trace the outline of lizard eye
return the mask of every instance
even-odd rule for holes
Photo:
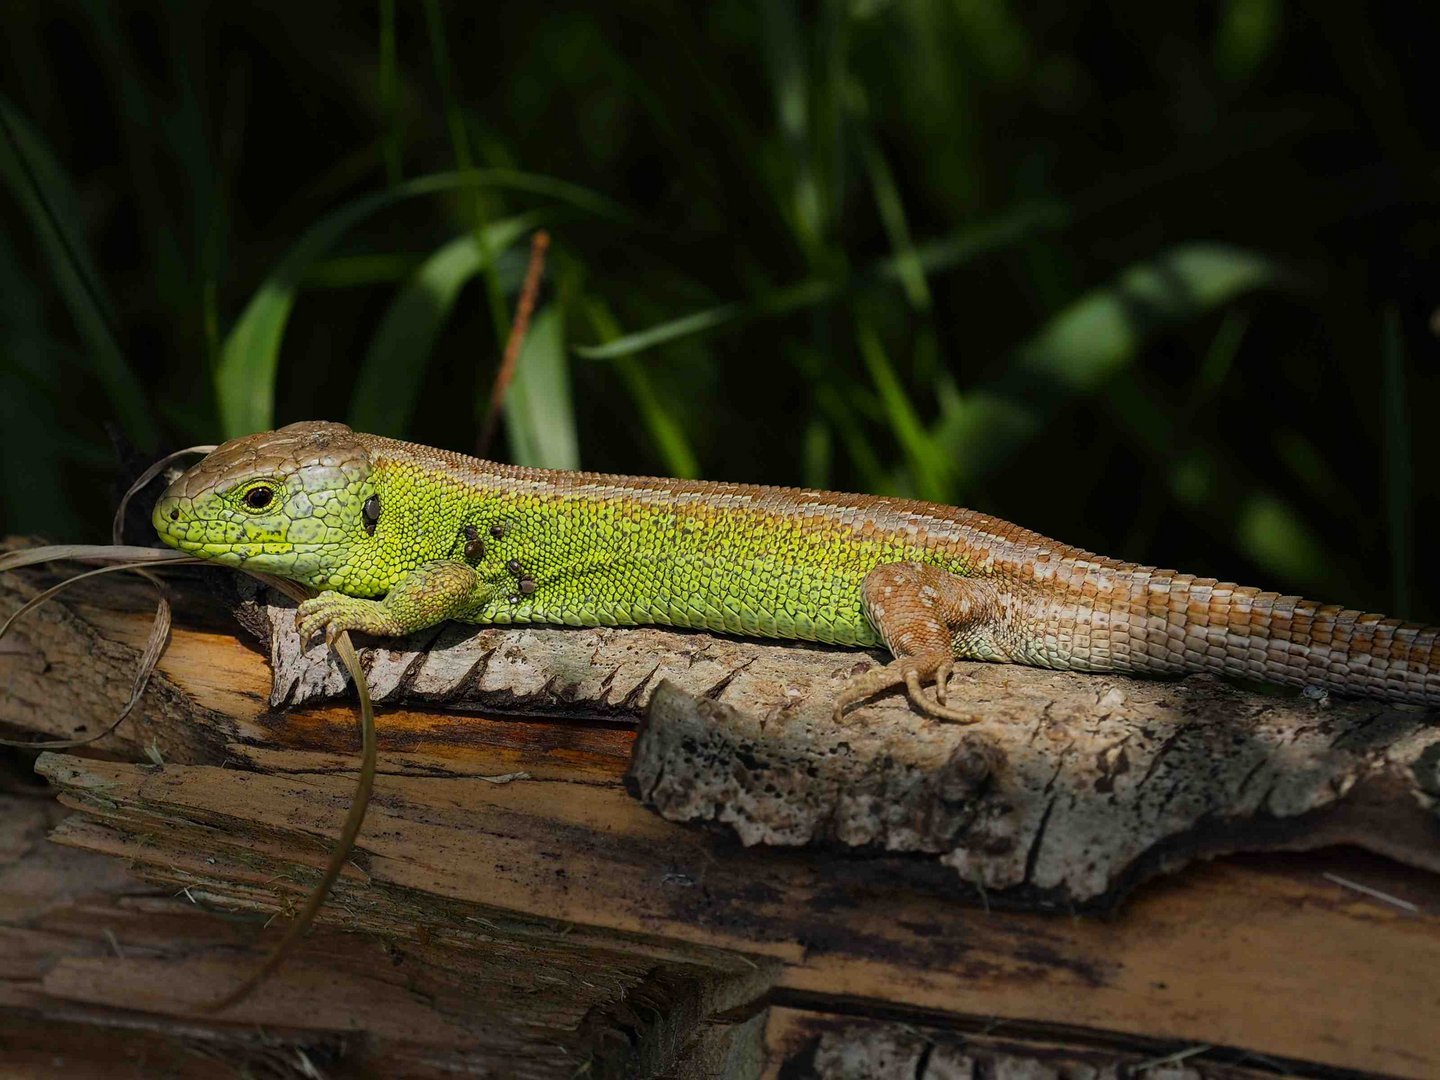
[[[258,511],[266,508],[273,501],[274,495],[273,489],[264,485],[258,485],[247,490],[242,498],[244,503],[249,509]]]
[[[363,505],[362,514],[366,533],[373,536],[381,513],[381,506],[379,496],[372,494]]]

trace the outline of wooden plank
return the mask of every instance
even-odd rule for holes
[[[437,1076],[486,1071],[516,1077],[568,1076],[588,1063],[595,1076],[645,1074],[669,1063],[678,1046],[693,1041],[702,1018],[735,1005],[724,980],[653,955],[639,957],[596,949],[578,935],[574,942],[499,941],[475,923],[470,930],[488,943],[483,949],[459,949],[420,930],[399,938],[324,930],[312,936],[282,976],[246,1007],[218,1016],[171,1004],[214,999],[259,961],[255,925],[215,916],[202,894],[145,884],[126,871],[126,862],[101,856],[114,836],[79,818],[64,822],[55,801],[0,795],[0,1059],[5,1075],[103,1075],[125,1062],[173,1075],[214,1075],[217,1061],[238,1074],[295,1075]],[[89,851],[43,843],[50,826],[74,839],[93,829]],[[211,869],[210,856],[175,848],[175,855]],[[747,985],[737,996],[751,1000],[762,988]]]

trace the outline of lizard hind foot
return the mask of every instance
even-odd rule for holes
[[[962,712],[948,706],[944,700],[944,683],[937,676],[934,683],[935,690],[932,696],[925,695],[922,689],[919,674],[915,669],[911,668],[905,672],[905,684],[908,698],[914,708],[923,715],[946,722],[969,724],[977,722],[979,717],[972,713]],[[948,680],[949,665],[945,665],[944,674]]]
[[[903,687],[912,706],[922,715],[938,720],[957,723],[975,723],[979,717],[949,707],[945,702],[944,684],[953,669],[953,658],[947,654],[897,658],[887,665],[852,676],[841,690],[835,701],[833,716],[837,723],[844,723],[844,713],[852,706],[884,692]],[[923,683],[935,683],[935,692],[927,695],[923,689]]]

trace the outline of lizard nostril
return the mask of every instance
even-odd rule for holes
[[[173,521],[178,521],[180,514],[178,507],[172,509],[169,514],[170,519]]]

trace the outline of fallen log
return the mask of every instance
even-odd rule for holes
[[[150,1051],[180,1074],[236,1060],[259,1074],[441,1074],[488,1069],[510,1075],[845,1075],[839,1063],[911,1031],[930,1075],[968,1044],[994,1061],[1141,1064],[1175,1056],[1198,1076],[1342,1068],[1423,1077],[1440,1071],[1440,1001],[1432,989],[1440,955],[1440,888],[1435,877],[1352,851],[1201,864],[1139,890],[1109,920],[975,906],[943,852],[840,841],[842,813],[811,813],[814,848],[743,846],[733,834],[667,823],[626,792],[636,737],[620,720],[654,696],[666,669],[694,678],[700,710],[736,709],[792,650],[652,632],[478,631],[488,660],[466,666],[495,703],[549,717],[447,712],[424,671],[441,660],[380,646],[365,651],[381,699],[381,778],[355,857],[301,954],[249,999],[219,1018],[195,1010],[247,973],[310,885],[346,810],[357,742],[352,704],[332,701],[272,708],[269,665],[200,589],[181,587],[172,645],[135,719],[84,756],[46,753],[35,763],[73,813],[26,793],[6,803],[0,837],[0,1049],[7,1061],[60,1048],[82,1064]],[[103,723],[124,698],[153,602],[142,589],[113,582],[35,614],[0,660],[0,725],[57,738]],[[818,706],[777,684],[781,703],[763,728],[725,714],[724,736],[776,753],[761,737],[788,730]],[[1382,774],[1395,748],[1421,736],[1403,711],[1371,718],[1368,760]],[[0,611],[11,611],[43,581],[28,573],[0,580]],[[864,656],[834,652],[814,676],[833,684]],[[850,730],[852,746],[866,733],[902,707],[884,702]],[[728,678],[718,658],[730,646],[755,650]],[[1299,704],[1323,722],[1353,706]],[[1434,814],[1417,780],[1415,823]],[[985,668],[1040,680],[1070,677]],[[630,659],[604,666],[609,646]],[[843,788],[840,765],[822,785]],[[1166,695],[1182,684],[1142,684]]]
[[[954,871],[954,891],[1008,906],[1069,911],[1112,907],[1139,881],[1198,857],[1245,850],[1300,849],[1347,842],[1440,873],[1440,715],[1414,707],[1239,687],[1208,675],[1168,681],[975,663],[962,666],[951,695],[977,717],[970,727],[918,717],[899,693],[872,703],[837,725],[829,714],[836,691],[851,674],[877,661],[853,650],[749,641],[658,629],[475,628],[453,624],[362,651],[375,700],[433,707],[636,721],[641,725],[628,778],[632,792],[670,820],[712,822],[731,830],[745,843],[923,855]],[[248,586],[243,620],[268,651],[275,676],[269,703],[277,707],[331,699],[344,692],[348,678],[323,646],[302,647],[286,601]]]

